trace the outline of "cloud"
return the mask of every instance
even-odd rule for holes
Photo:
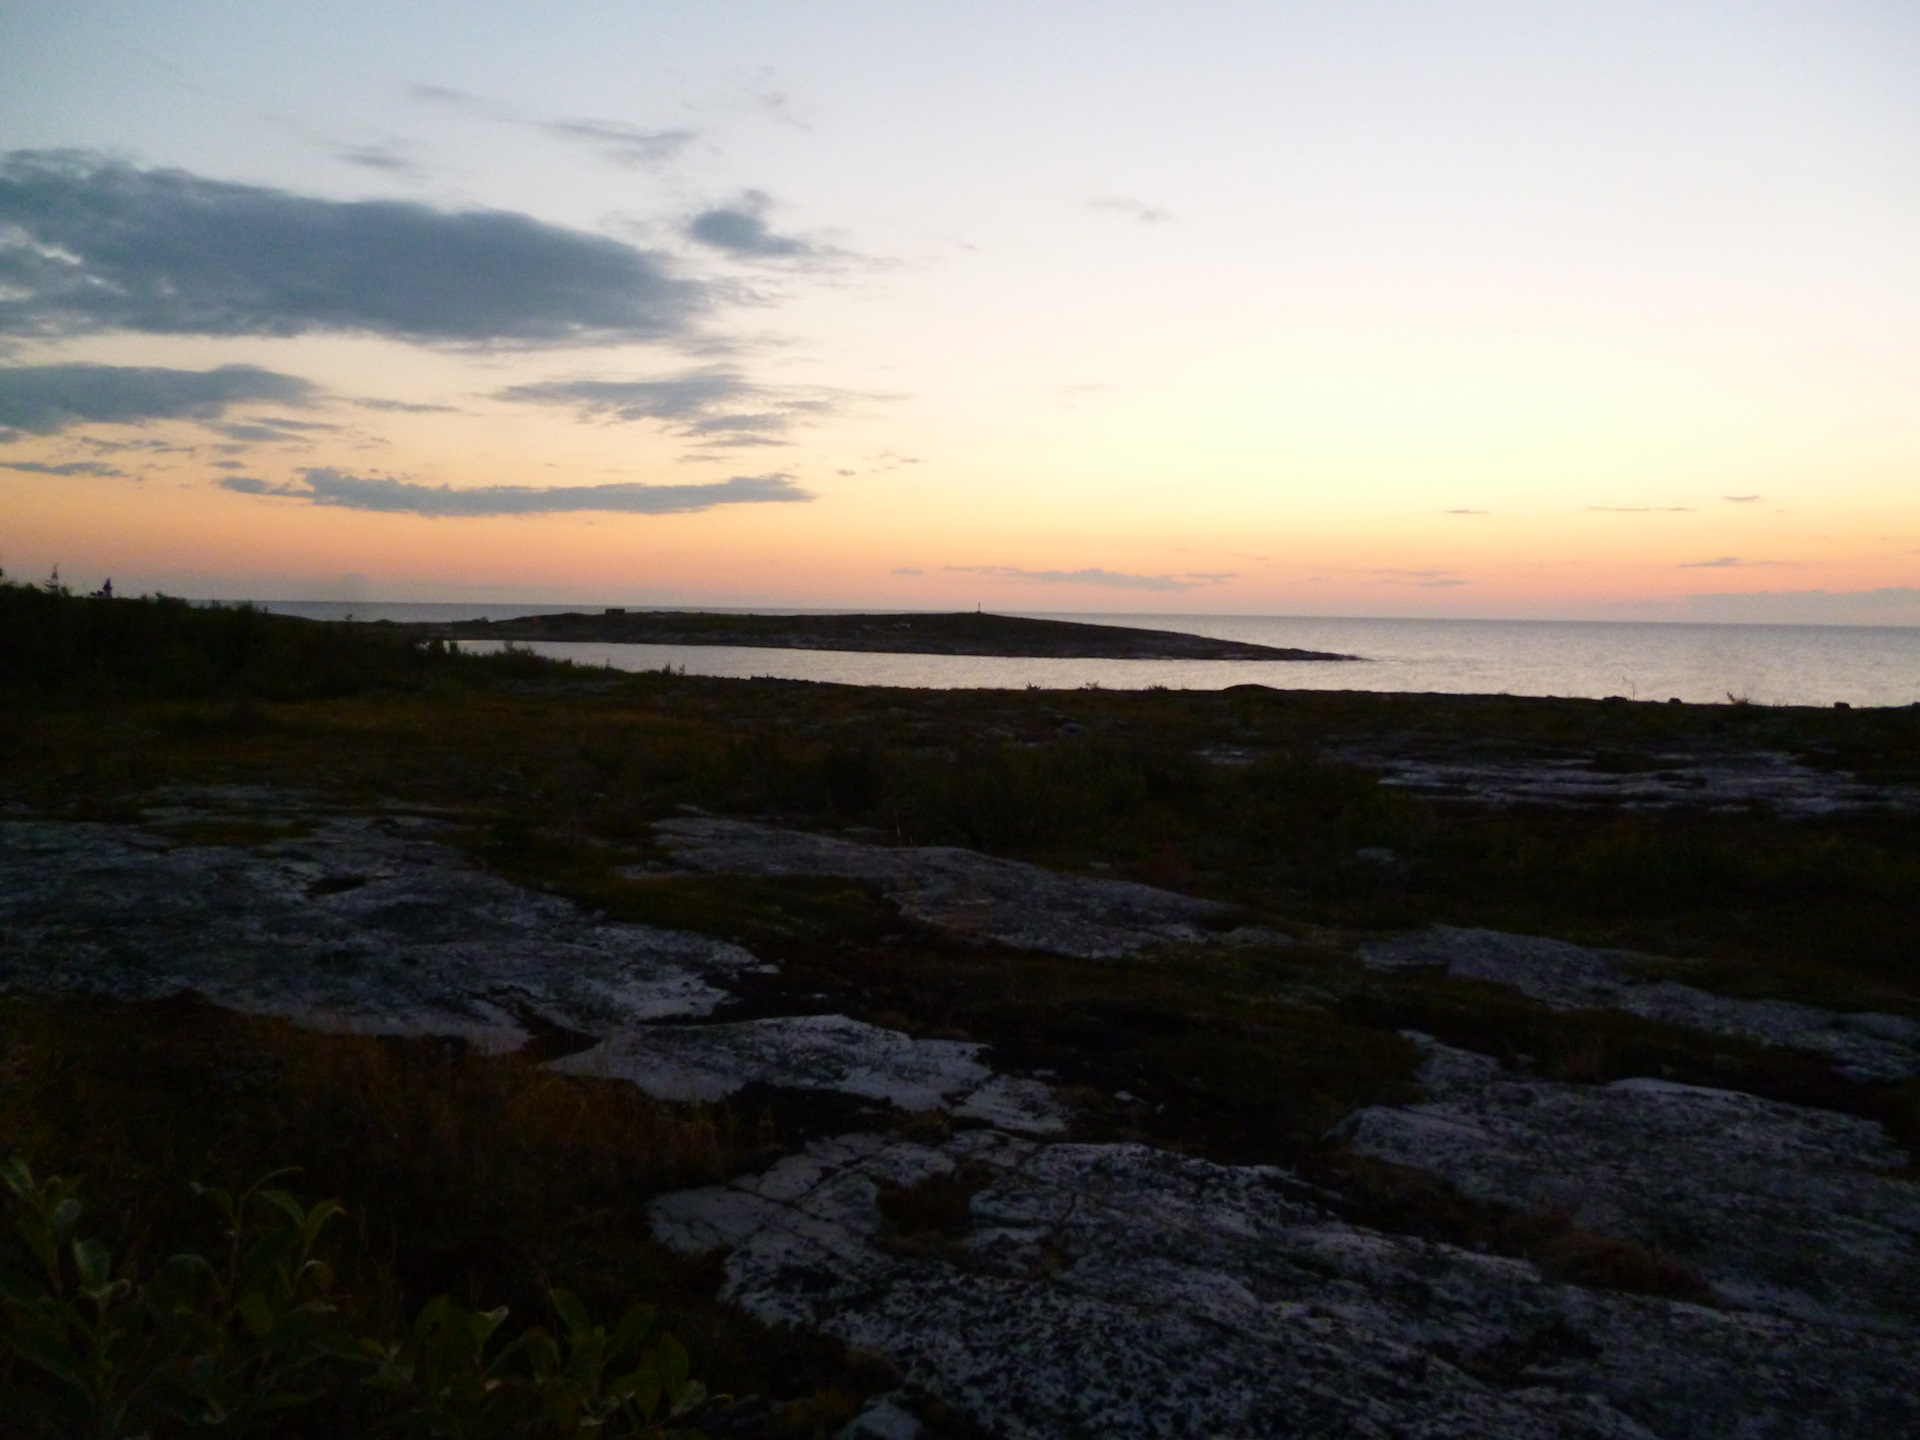
[[[316,331],[368,333],[425,343],[544,345],[675,338],[686,333],[709,299],[701,285],[672,274],[664,257],[615,240],[501,211],[443,211],[401,200],[335,202],[269,188],[212,181],[179,170],[144,170],[81,152],[13,152],[0,162],[0,333],[55,337],[116,330],[174,334],[291,336]]]
[[[652,168],[676,158],[701,132],[689,129],[649,129],[624,122],[587,117],[533,117],[515,108],[462,91],[429,84],[414,84],[407,88],[411,99],[507,124],[531,129],[562,141],[584,146],[609,163],[626,169]]]
[[[415,403],[376,398],[357,398],[348,402],[357,407],[382,412],[415,413],[463,413],[457,407],[443,404]]]
[[[594,511],[634,514],[664,514],[700,511],[727,504],[806,502],[814,497],[785,474],[735,476],[723,481],[694,484],[617,483],[570,487],[489,486],[458,490],[381,477],[360,477],[330,468],[303,469],[303,483],[276,485],[250,477],[230,476],[218,480],[219,487],[245,494],[296,498],[318,506],[441,517],[528,515]]]
[[[1729,556],[1722,556],[1714,559],[1696,562],[1683,562],[1676,568],[1722,568],[1735,567],[1741,564],[1737,557]]]
[[[1595,513],[1642,514],[1653,513],[1693,513],[1693,507],[1654,507],[1646,506],[1634,507],[1612,506],[1588,506],[1588,512]]]
[[[925,572],[921,567],[896,567],[890,573],[897,575],[912,576],[922,576]]]
[[[109,477],[122,477],[125,473],[117,468],[97,462],[70,462],[58,464],[48,464],[33,462],[0,462],[0,467],[30,473],[60,476],[83,475]]]
[[[1457,577],[1451,571],[1436,569],[1415,570],[1403,569],[1375,569],[1371,573],[1381,578],[1382,583],[1394,583],[1409,584],[1427,588],[1447,588],[1468,585],[1471,581]]]
[[[681,436],[716,448],[785,444],[785,435],[795,427],[841,410],[857,396],[825,388],[796,389],[759,386],[729,367],[710,367],[657,378],[635,380],[565,379],[511,386],[496,392],[492,398],[514,402],[563,406],[574,409],[581,418],[631,423],[651,420],[665,423]]]
[[[658,166],[674,159],[698,137],[698,132],[690,129],[650,130],[620,122],[587,118],[567,118],[534,123],[538,129],[555,138],[584,145],[600,158],[621,168],[636,169]]]
[[[777,234],[768,227],[764,217],[772,202],[762,191],[748,191],[735,204],[704,210],[688,221],[685,231],[689,238],[737,258],[750,259],[795,259],[813,256],[820,253],[809,243],[796,238]]]
[[[1122,196],[1103,196],[1084,201],[1084,208],[1119,215],[1146,224],[1157,224],[1169,222],[1173,218],[1169,212],[1136,199]]]
[[[319,390],[308,380],[247,365],[230,365],[204,371],[149,367],[125,367],[90,364],[56,365],[0,368],[0,426],[35,434],[52,434],[80,423],[136,424],[158,419],[216,420],[233,405],[261,401],[298,405],[314,398]]]
[[[1754,495],[1728,495],[1720,498],[1729,503],[1743,504],[1759,502],[1765,498],[1755,493]]]
[[[320,422],[306,422],[280,417],[256,417],[243,422],[210,423],[209,428],[230,439],[247,443],[302,442],[312,437],[306,432],[338,430],[338,426]]]
[[[346,164],[387,173],[412,177],[422,173],[418,165],[404,156],[395,146],[375,144],[341,146],[334,151],[335,156]]]
[[[1121,589],[1156,591],[1184,591],[1234,578],[1232,573],[1209,574],[1189,573],[1181,576],[1132,574],[1093,567],[1072,571],[1052,570],[1036,571],[1004,566],[946,566],[945,570],[1052,585],[1090,585]]]
[[[1485,516],[1492,513],[1484,510],[1464,508],[1455,508],[1443,511],[1444,514],[1462,516]]]

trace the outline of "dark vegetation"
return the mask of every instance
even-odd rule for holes
[[[405,626],[405,630],[427,638],[531,640],[772,647],[872,652],[1004,656],[1325,661],[1351,660],[1357,657],[1230,641],[1168,631],[968,612],[947,614],[765,615],[609,610],[601,614],[571,613]]]
[[[1869,1115],[1920,1147],[1920,1089],[1847,1083],[1819,1059],[1604,1012],[1554,1012],[1502,988],[1430,975],[1368,972],[1350,953],[1366,933],[1447,920],[1658,952],[1680,979],[1733,993],[1920,1014],[1920,819],[1910,812],[1786,819],[1764,810],[1570,811],[1432,803],[1402,795],[1332,752],[1585,758],[1598,767],[1765,749],[1888,782],[1920,781],[1920,710],[1837,711],[1237,689],[1220,692],[918,692],[586,670],[515,655],[460,657],[377,625],[317,625],[244,611],[74,597],[0,588],[0,804],[17,814],[139,822],[141,799],[162,785],[273,785],[346,807],[393,801],[455,822],[479,862],[613,914],[738,940],[781,967],[746,991],[747,1013],[841,1012],[911,1032],[988,1041],[1000,1066],[1053,1075],[1090,1138],[1141,1139],[1219,1158],[1293,1163],[1357,1220],[1517,1254],[1573,1282],[1697,1297],[1702,1282],[1680,1263],[1571,1226],[1470,1201],[1437,1180],[1348,1154],[1326,1132],[1354,1107],[1408,1096],[1416,1030],[1496,1056],[1515,1070],[1578,1083],[1654,1074]],[[88,1220],[125,1279],[205,1241],[206,1207],[190,1180],[238,1193],[270,1168],[299,1167],[277,1185],[346,1207],[323,1238],[341,1326],[397,1344],[436,1295],[472,1314],[509,1307],[498,1344],[569,1331],[550,1296],[568,1291],[603,1322],[646,1303],[691,1352],[692,1374],[749,1402],[706,1420],[715,1434],[827,1435],[897,1376],[818,1337],[768,1332],[714,1301],[718,1269],[653,1247],[642,1214],[649,1196],[749,1168],[840,1117],[770,1094],[711,1111],[658,1105],[624,1087],[551,1075],[530,1055],[488,1058],[445,1044],[322,1036],[184,1001],[144,1008],[18,997],[0,1007],[0,1147],[44,1175],[83,1176]],[[692,876],[665,867],[649,826],[690,806],[889,843],[946,843],[1213,896],[1294,942],[1179,949],[1099,965],[967,943],[916,927],[861,883]],[[915,1255],[954,1255],[972,1174],[882,1198],[892,1242]],[[288,1435],[354,1432],[346,1406],[401,1402],[359,1384],[276,1421]],[[175,843],[264,844],[286,831],[241,821],[172,836]],[[901,1128],[937,1139],[940,1117],[908,1117]],[[1466,1357],[1494,1374],[1525,1357]],[[965,1429],[929,1405],[936,1436]]]

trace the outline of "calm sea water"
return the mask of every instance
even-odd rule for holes
[[[1683,699],[1691,703],[1723,703],[1733,696],[1764,704],[1887,706],[1920,703],[1920,628],[1531,621],[1355,619],[1138,614],[1048,616],[1174,630],[1230,639],[1360,655],[1361,663],[1070,660],[876,654],[730,647],[539,643],[539,653],[626,670],[684,669],[689,674],[775,677],[870,685],[936,688],[1219,688],[1248,682],[1280,688]],[[565,606],[271,602],[267,608],[319,618],[441,620],[551,613]]]

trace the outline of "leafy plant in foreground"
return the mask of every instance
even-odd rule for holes
[[[393,1340],[354,1334],[331,1299],[333,1269],[315,1253],[322,1233],[341,1208],[331,1200],[306,1208],[268,1176],[238,1194],[195,1185],[219,1213],[224,1243],[212,1258],[192,1251],[174,1255],[144,1280],[116,1268],[104,1243],[78,1234],[83,1210],[74,1182],[36,1178],[24,1158],[0,1164],[16,1238],[0,1265],[0,1407],[42,1434],[110,1439],[216,1431],[235,1436],[283,1429],[287,1412],[359,1393],[384,1431],[467,1440],[506,1440],[587,1432],[648,1437],[697,1436],[678,1422],[708,1399],[704,1386],[689,1377],[687,1351],[668,1333],[655,1338],[655,1309],[636,1305],[610,1334],[569,1291],[551,1292],[561,1335],[536,1326],[496,1346],[508,1310],[470,1311],[443,1295],[427,1304],[410,1330]]]

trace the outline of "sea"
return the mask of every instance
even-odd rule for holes
[[[1285,689],[1525,695],[1775,705],[1883,707],[1920,704],[1920,627],[1842,626],[1020,612],[1046,618],[1164,629],[1227,639],[1355,655],[1354,663],[1072,659],[887,654],[716,646],[534,643],[533,651],[595,667],[733,677],[757,676],[913,688],[1214,689],[1249,683]],[[594,607],[559,605],[273,601],[263,608],[320,619],[439,621],[520,616]],[[768,609],[750,613],[835,613]]]

